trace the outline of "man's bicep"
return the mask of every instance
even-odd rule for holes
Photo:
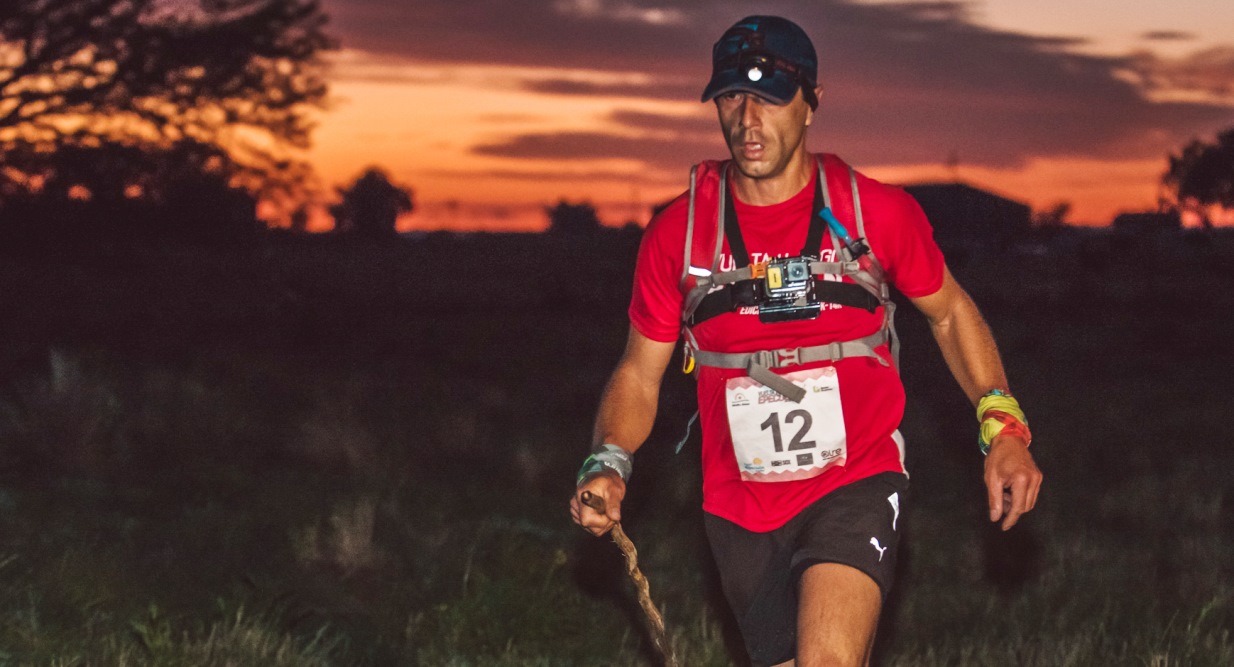
[[[641,333],[635,326],[630,325],[627,344],[621,363],[622,370],[631,374],[641,383],[658,385],[662,379],[666,368],[675,350],[675,341],[671,342],[657,341]]]
[[[909,298],[915,307],[933,324],[944,322],[954,313],[956,308],[968,299],[967,295],[954,278],[948,268],[944,265],[942,282],[939,288],[931,294]]]

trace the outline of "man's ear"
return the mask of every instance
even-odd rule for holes
[[[814,89],[815,101],[821,100],[823,90],[823,86],[820,84],[815,87]],[[809,110],[805,124],[807,127],[811,124],[816,107]]]

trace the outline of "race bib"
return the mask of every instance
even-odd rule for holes
[[[800,404],[746,376],[729,379],[726,385],[727,414],[738,467],[743,481],[772,482],[806,479],[817,476],[832,466],[842,466],[846,459],[846,436],[837,375],[833,366],[788,373],[782,377],[807,390]]]

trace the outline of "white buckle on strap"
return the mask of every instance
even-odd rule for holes
[[[801,364],[801,352],[800,348],[795,348],[791,349],[764,350],[752,353],[751,361],[755,364],[767,368],[779,368]]]
[[[776,367],[781,367],[793,365],[798,365],[801,363],[800,356],[800,348],[794,348],[792,349],[781,349],[774,352],[776,356]]]

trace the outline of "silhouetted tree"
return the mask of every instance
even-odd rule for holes
[[[554,206],[544,208],[549,219],[549,231],[553,233],[576,234],[584,234],[593,233],[599,230],[601,226],[596,210],[591,204],[584,202],[575,204],[562,199]]]
[[[1216,142],[1212,143],[1194,140],[1182,150],[1181,154],[1169,156],[1169,168],[1162,181],[1173,196],[1175,205],[1181,208],[1199,208],[1204,226],[1212,226],[1209,217],[1203,214],[1203,209],[1214,204],[1226,208],[1234,208],[1234,127],[1218,134]]]
[[[5,193],[0,210],[0,228],[18,238],[30,241],[76,237],[81,243],[104,237],[171,237],[216,241],[248,237],[261,227],[256,218],[256,197],[232,184],[224,151],[214,146],[184,140],[168,148],[140,147],[107,141],[94,146],[66,145],[45,156],[27,146],[4,156],[9,168],[19,168],[32,187],[13,189]]]
[[[289,218],[290,222],[289,231],[299,234],[307,233],[308,229],[308,223],[310,218],[308,209],[303,204],[294,210]]]
[[[393,184],[382,169],[369,168],[348,188],[339,190],[341,201],[329,209],[335,219],[337,231],[368,237],[393,236],[396,232],[397,215],[415,210],[410,188]]]
[[[108,144],[130,146],[144,152],[169,151],[180,145],[217,146],[215,172],[253,192],[269,196],[299,192],[310,170],[293,152],[307,146],[310,127],[307,112],[323,101],[326,91],[319,55],[334,45],[322,31],[326,19],[317,0],[203,0],[169,3],[159,0],[21,0],[0,3],[0,193],[39,188],[38,157],[54,160],[60,150]]]
[[[1060,228],[1065,226],[1067,218],[1071,211],[1072,205],[1069,201],[1060,201],[1046,209],[1034,212],[1032,219],[1032,226],[1040,230],[1050,230]]]
[[[140,198],[163,204],[166,197],[166,190],[173,182],[195,176],[227,178],[232,172],[227,167],[227,155],[221,148],[189,140],[181,141],[167,147],[137,146],[125,143],[103,140],[87,145],[66,145],[44,155],[36,147],[22,145],[2,156],[6,167],[20,171],[32,187],[14,193],[12,197],[54,200],[72,196],[80,199],[103,202]]]

